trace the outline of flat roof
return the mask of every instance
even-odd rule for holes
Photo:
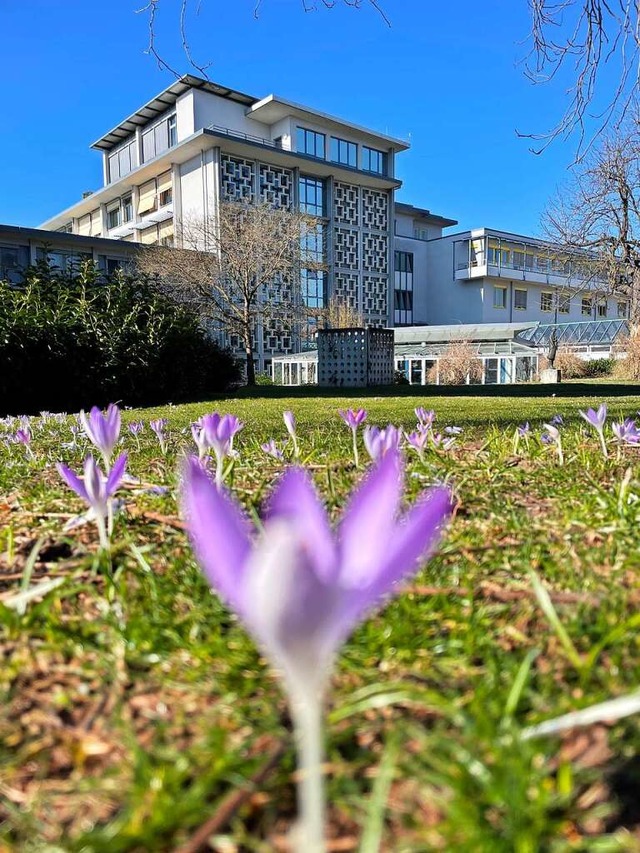
[[[459,224],[457,220],[452,219],[435,214],[429,210],[405,203],[395,201],[395,207],[396,211],[404,214],[426,219],[435,224],[441,225],[445,227]]]
[[[73,234],[66,232],[19,226],[0,224],[0,243],[5,240],[22,241],[23,245],[33,240],[43,244],[56,244],[64,246],[93,246],[106,252],[121,253],[132,253],[138,249],[138,244],[116,239]]]
[[[203,90],[215,95],[249,106],[256,102],[256,98],[225,86],[188,74],[180,78],[141,107],[99,139],[92,143],[91,148],[102,150],[109,150],[133,133],[137,127],[144,125],[173,106],[179,97],[191,88]]]
[[[326,124],[348,128],[373,140],[383,140],[391,147],[398,151],[407,150],[411,145],[405,140],[390,136],[340,118],[285,99],[272,94],[252,104],[246,111],[247,116],[270,125],[281,119],[291,115],[300,117],[318,124]]]
[[[512,340],[526,330],[535,329],[538,325],[537,321],[532,322],[483,324],[465,324],[422,326],[398,327],[394,328],[396,345],[413,344],[427,344],[456,341],[503,341]]]

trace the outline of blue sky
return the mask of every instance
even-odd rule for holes
[[[393,24],[389,28],[372,9],[341,6],[304,13],[301,0],[263,0],[259,18],[253,18],[254,0],[201,0],[201,13],[189,21],[190,43],[196,62],[211,62],[210,79],[259,97],[272,93],[411,141],[411,149],[398,157],[397,173],[404,184],[397,198],[459,220],[461,228],[487,226],[523,233],[539,234],[540,215],[557,186],[564,183],[577,141],[556,142],[540,157],[529,152],[530,142],[515,133],[545,131],[560,115],[564,101],[562,86],[534,86],[524,78],[521,62],[527,54],[528,13],[526,0],[494,0],[439,3],[434,0],[380,0]],[[146,54],[148,17],[136,13],[146,0],[0,0],[0,29],[4,34],[0,65],[4,85],[0,145],[0,223],[34,226],[79,199],[83,191],[101,186],[101,156],[89,144],[174,80]],[[179,0],[158,0],[157,46],[167,61],[181,73],[191,71],[182,50],[178,30]]]

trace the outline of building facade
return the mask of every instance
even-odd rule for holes
[[[271,95],[260,99],[188,75],[180,79],[93,144],[103,157],[103,187],[47,221],[40,227],[86,237],[114,239],[146,245],[181,245],[181,225],[188,220],[215,222],[216,210],[222,201],[266,202],[280,206],[293,206],[317,218],[317,230],[305,248],[314,258],[313,268],[301,272],[301,298],[311,310],[325,308],[332,296],[359,312],[368,326],[391,326],[394,321],[394,192],[401,184],[395,177],[395,156],[409,147],[407,143]],[[300,348],[302,342],[280,320],[266,321],[264,327],[256,329],[257,369],[265,370],[274,354],[285,354]]]

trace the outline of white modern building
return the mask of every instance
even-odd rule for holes
[[[404,141],[271,95],[259,99],[187,74],[92,144],[103,157],[103,187],[43,223],[41,227],[87,237],[113,238],[134,243],[180,245],[180,223],[187,218],[210,220],[222,200],[268,201],[275,204],[296,206],[319,219],[313,247],[315,260],[324,262],[326,270],[302,270],[302,297],[310,308],[323,308],[332,295],[360,311],[367,325],[386,326],[394,324],[394,192],[401,184],[395,177],[395,156],[410,146]],[[273,355],[290,353],[300,347],[293,330],[275,319],[256,331],[257,369],[267,368]],[[405,210],[403,220],[421,222],[424,212]],[[442,233],[435,224],[424,235],[435,236]]]

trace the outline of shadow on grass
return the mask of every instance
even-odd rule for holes
[[[640,395],[640,383],[618,383],[591,381],[562,383],[556,385],[544,384],[478,385],[449,386],[437,385],[406,385],[376,386],[364,388],[321,388],[315,385],[297,386],[269,386],[243,387],[234,392],[234,396],[240,399],[318,398],[331,398],[342,397],[347,398],[396,397],[419,398],[432,397],[443,398],[470,397],[493,398],[567,398],[604,397],[608,398]]]

